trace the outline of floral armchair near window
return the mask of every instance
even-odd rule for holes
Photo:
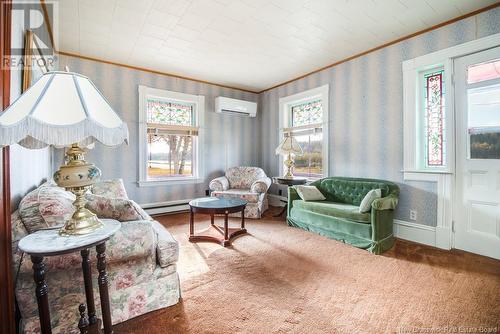
[[[262,215],[268,208],[267,192],[272,182],[262,169],[257,167],[232,167],[227,170],[224,176],[219,177],[211,181],[209,185],[211,192],[211,196],[226,198],[240,198],[248,202],[245,211],[245,218],[261,218]]]

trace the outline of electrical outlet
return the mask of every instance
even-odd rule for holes
[[[208,196],[210,195],[210,191],[208,190],[209,189],[205,190],[205,195]]]
[[[417,211],[415,210],[410,210],[410,220],[412,220],[416,221],[417,219]]]
[[[279,192],[279,196],[282,196],[282,189],[279,189],[278,194]]]

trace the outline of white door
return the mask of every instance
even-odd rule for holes
[[[454,65],[455,85],[456,127],[456,175],[455,224],[454,247],[463,250],[495,258],[500,260],[500,47],[491,49],[455,59]]]

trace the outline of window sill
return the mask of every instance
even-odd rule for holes
[[[138,181],[139,188],[140,187],[145,187],[164,186],[168,185],[189,184],[195,184],[202,183],[204,180],[201,178],[176,178],[176,179],[154,180],[144,180]]]
[[[404,181],[420,181],[437,182],[443,177],[452,176],[453,174],[452,172],[448,171],[434,171],[414,170],[404,170],[406,171],[402,171]]]
[[[402,170],[401,172],[405,174],[408,173],[412,173],[429,174],[452,174],[454,173],[448,170]]]

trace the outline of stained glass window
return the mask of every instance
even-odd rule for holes
[[[323,113],[322,105],[321,100],[314,100],[292,106],[291,108],[292,118],[292,126],[300,126],[304,125],[322,123]]]
[[[500,59],[498,59],[493,61],[485,63],[476,64],[468,67],[467,72],[467,80],[468,84],[476,83],[484,81],[496,79],[500,78]]]
[[[444,156],[444,134],[445,130],[444,113],[444,99],[443,70],[424,75],[425,87],[425,117],[426,153],[426,159],[428,167],[444,166],[445,157]]]
[[[168,101],[156,99],[147,99],[147,122],[150,123],[170,125],[178,125],[189,126],[193,125],[193,113],[194,107],[192,104]]]

